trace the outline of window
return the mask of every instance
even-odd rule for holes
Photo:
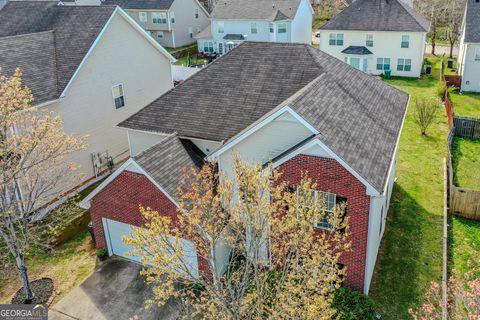
[[[223,43],[219,43],[218,46],[218,50],[220,55],[224,54],[223,53]]]
[[[157,32],[157,36],[159,39],[163,39],[164,35],[163,31],[159,31]]]
[[[377,58],[377,67],[376,65],[377,70],[390,70],[390,58]]]
[[[204,52],[212,52],[214,51],[213,42],[209,41],[205,41],[204,44]]]
[[[198,33],[200,33],[201,29],[200,26],[197,26],[196,31]]]
[[[355,68],[358,69],[360,69],[360,58],[352,58],[354,57],[350,58],[350,65]]]
[[[217,22],[218,33],[224,33],[224,22],[222,21],[218,21],[220,22]]]
[[[119,109],[125,106],[124,92],[123,88],[123,84],[119,84],[112,87],[113,98],[114,98],[115,109]]]
[[[171,12],[170,15],[171,22],[172,24],[175,23],[175,16],[174,12]]]
[[[402,35],[401,48],[409,48],[409,35]]]
[[[155,24],[166,24],[167,22],[167,17],[166,13],[163,13],[155,12],[153,13],[152,14],[152,22]]]
[[[285,23],[279,23],[277,26],[277,31],[279,34],[286,33],[287,29],[285,28],[287,28]]]
[[[269,24],[270,33],[274,33],[274,24],[272,23]]]
[[[369,47],[373,47],[374,42],[373,39],[373,35],[371,34],[367,34],[366,37],[366,46]]]
[[[198,19],[199,17],[199,10],[197,7],[195,10],[195,18]]]
[[[257,24],[254,22],[252,22],[251,25],[251,34],[257,34],[258,30],[257,29]]]
[[[480,61],[480,48],[477,48],[475,52],[475,61]]]
[[[344,42],[344,35],[342,34],[330,34],[329,37],[329,44],[332,45],[343,46]]]
[[[193,27],[189,27],[188,30],[190,38],[193,38]]]
[[[320,221],[315,221],[314,223],[315,227],[323,229],[331,230],[335,227],[331,223],[331,217],[335,212],[337,204],[346,203],[347,199],[342,197],[338,197],[336,194],[327,192],[318,191],[314,191],[313,199],[316,204],[319,199],[323,201],[322,205],[325,205],[325,214]],[[297,188],[297,197],[299,195],[301,200],[301,194],[302,190],[299,188]]]
[[[411,59],[407,59],[399,58],[397,64],[397,71],[411,71]]]
[[[147,22],[148,20],[147,12],[139,12],[139,21],[142,22]]]

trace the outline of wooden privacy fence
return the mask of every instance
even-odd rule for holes
[[[454,181],[454,171],[452,157],[452,146],[455,136],[458,136],[455,125],[456,117],[454,117],[454,125],[451,129],[447,140],[448,148],[448,158],[447,162],[448,168],[449,200],[449,207],[450,213],[467,218],[475,220],[480,220],[480,190],[473,190],[455,186]]]
[[[462,77],[458,75],[444,75],[444,79],[446,82],[447,86],[453,86],[456,88],[460,88],[461,84]]]
[[[455,136],[466,138],[475,139],[480,139],[480,119],[454,116],[453,119],[453,125],[455,128]]]

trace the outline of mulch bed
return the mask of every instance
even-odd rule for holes
[[[42,279],[35,280],[31,282],[31,286],[34,298],[33,299],[32,304],[49,304],[54,293],[54,287],[53,280],[49,278],[40,278]],[[25,296],[24,291],[22,287],[15,293],[11,301],[12,304],[24,304],[25,300]]]

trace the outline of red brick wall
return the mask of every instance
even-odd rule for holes
[[[342,255],[341,261],[347,268],[347,274],[344,285],[363,292],[365,271],[368,230],[368,218],[370,202],[370,198],[366,193],[366,187],[334,159],[323,158],[305,155],[298,155],[278,167],[279,170],[283,173],[280,179],[294,185],[298,184],[301,180],[303,172],[307,172],[309,177],[318,184],[317,189],[321,191],[334,193],[338,196],[347,198],[347,215],[349,216],[352,250]]]
[[[91,213],[97,247],[102,248],[107,248],[102,222],[102,218],[105,218],[136,226],[142,226],[145,221],[139,210],[140,206],[147,207],[158,212],[163,215],[167,215],[173,218],[174,222],[177,214],[177,206],[169,199],[144,175],[127,171],[123,171],[91,200]],[[206,261],[199,259],[199,266],[200,270],[205,270],[206,266]]]

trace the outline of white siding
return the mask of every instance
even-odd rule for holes
[[[151,44],[121,16],[117,14],[113,19],[96,46],[75,77],[66,93],[65,98],[47,107],[63,118],[65,131],[76,136],[89,135],[87,150],[77,152],[68,157],[67,161],[76,163],[80,165],[79,171],[83,179],[92,177],[94,173],[91,161],[91,153],[106,151],[118,161],[128,157],[128,144],[126,132],[116,125],[136,112],[168,90],[173,87],[170,62],[165,55],[161,53]],[[112,85],[123,83],[126,105],[122,108],[115,110],[112,94]],[[66,187],[69,189],[75,186],[79,180]]]
[[[371,196],[370,201],[369,225],[368,229],[367,252],[366,263],[365,282],[364,293],[368,294],[375,266],[376,260],[382,237],[384,233],[391,196],[396,174],[396,159],[388,178],[387,187],[384,194],[378,197]]]
[[[367,59],[368,66],[365,71],[368,73],[378,75],[384,72],[376,69],[377,58],[390,58],[390,63],[393,76],[419,77],[421,73],[425,48],[426,33],[416,32],[386,32],[352,31],[330,30],[322,30],[320,40],[320,50],[329,54],[344,62],[346,57],[353,57],[362,59]],[[374,54],[368,55],[348,55],[340,52],[350,46],[366,46],[366,34],[372,34],[374,43],[373,47],[367,47]],[[344,42],[342,46],[333,45],[329,45],[329,35],[332,33],[339,33],[344,35]],[[412,59],[411,71],[397,71],[398,59]],[[401,48],[402,35],[409,35],[409,48]]]
[[[220,169],[225,173],[228,178],[233,178],[233,173],[232,169],[233,161],[233,154],[236,153],[245,161],[252,164],[265,163],[271,160],[285,151],[311,136],[313,133],[291,116],[285,114],[257,131],[246,138],[230,149],[221,154],[219,160]]]
[[[307,0],[303,0],[300,5],[298,9],[295,17],[291,25],[292,30],[291,33],[291,42],[298,43],[304,43],[311,44],[311,34],[313,18],[311,9],[310,5]]]
[[[480,92],[480,60],[475,60],[475,56],[477,51],[478,51],[480,55],[480,43],[464,43],[464,54],[463,59],[458,62],[462,64],[461,70],[462,80],[461,90],[468,92]]]
[[[221,142],[205,140],[201,139],[187,138],[190,140],[206,155],[207,155],[214,151],[222,145],[222,143]]]
[[[197,33],[197,27],[200,31],[209,25],[209,17],[204,10],[202,10],[199,4],[196,0],[175,0],[169,11],[174,13],[175,17],[175,23],[171,23],[174,45],[174,47],[178,47],[192,43],[195,43],[195,39],[190,37],[189,32],[190,26],[193,30],[193,38]],[[199,18],[195,18],[195,9],[198,9]]]
[[[132,130],[127,130],[128,139],[130,152],[130,156],[134,157],[142,152],[164,140],[169,135],[163,134],[151,133]]]

